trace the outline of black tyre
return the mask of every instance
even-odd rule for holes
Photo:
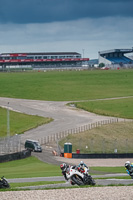
[[[80,186],[80,185],[84,185],[82,179],[81,178],[77,176],[78,177],[74,176],[70,178],[72,179],[72,181],[76,184]]]
[[[6,188],[10,188],[10,187],[9,183],[5,180],[3,180],[3,187]]]
[[[95,185],[96,184],[94,179],[92,179],[91,175],[85,175],[84,179],[84,183],[87,185]]]
[[[96,183],[94,179],[91,179],[91,185],[96,185]]]

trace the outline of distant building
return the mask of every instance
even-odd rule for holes
[[[98,67],[98,59],[92,59],[87,62],[90,68],[91,67]]]
[[[74,52],[48,52],[46,53],[4,53],[0,54],[0,67],[1,69],[22,68],[31,68],[35,69],[44,68],[61,68],[68,67],[66,68],[78,67],[82,67],[83,63],[89,61],[89,58],[82,58],[80,53]]]
[[[133,60],[126,56],[124,55],[128,53],[128,54],[133,52],[133,48],[131,49],[117,49],[102,51],[99,52],[99,64],[103,63],[103,65],[104,63],[106,67],[107,66],[111,67],[114,66],[118,67],[116,66],[122,66],[120,67],[125,66],[125,67],[132,66],[133,66]]]

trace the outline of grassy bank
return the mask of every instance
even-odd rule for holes
[[[43,177],[58,176],[62,176],[62,174],[59,166],[45,163],[41,161],[34,157],[29,157],[29,158],[3,163],[0,164],[0,173],[2,177],[4,175],[7,179],[20,178],[24,178],[39,177]],[[95,174],[96,171],[96,174],[101,174],[102,171],[103,175],[105,173],[125,173],[125,171],[124,167],[91,167],[90,170],[93,170],[93,174]]]
[[[18,134],[23,133],[28,130],[34,128],[35,128],[40,125],[48,123],[53,120],[49,118],[40,117],[38,116],[28,115],[24,114],[15,112],[14,111],[10,111],[10,135]],[[7,135],[7,110],[2,108],[0,108],[0,137],[3,137]]]
[[[132,153],[133,151],[132,145],[133,143],[133,122],[125,122],[127,123],[122,122],[124,123],[119,123],[104,125],[100,127],[94,128],[90,130],[77,134],[72,135],[68,135],[66,138],[62,139],[59,143],[62,148],[63,148],[65,142],[69,142],[72,143],[72,151],[76,153],[76,149],[80,149],[80,152],[83,153],[114,153],[114,150],[117,149],[117,152],[120,153]]]
[[[7,178],[20,178],[41,177],[57,176],[61,176],[61,171],[59,166],[55,165],[48,164],[41,161],[34,157],[29,157],[29,158],[13,161],[8,162],[0,164],[0,172],[1,176],[3,175]]]
[[[129,97],[131,98],[108,100],[91,101],[83,102],[79,102],[75,103],[76,107],[83,109],[87,111],[95,113],[101,115],[111,116],[123,118],[133,119],[133,97]]]

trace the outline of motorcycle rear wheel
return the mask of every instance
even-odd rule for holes
[[[96,184],[95,180],[90,176],[92,175],[87,175],[83,178],[85,178],[84,181],[85,185],[95,185]]]
[[[3,180],[3,188],[10,188],[10,187],[9,183],[5,180]]]

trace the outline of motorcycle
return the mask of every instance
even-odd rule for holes
[[[92,179],[91,175],[88,174],[88,170],[89,169],[85,168],[81,170],[81,169],[79,170],[78,168],[74,168],[72,165],[66,173],[66,176],[69,181],[70,179],[70,181],[72,185],[76,184],[80,186],[81,185],[94,185],[96,184],[94,180],[95,179]]]
[[[127,173],[131,178],[132,180],[133,178],[133,169],[129,169],[128,171],[126,168]]]
[[[10,188],[10,186],[6,178],[4,176],[0,178],[0,189],[5,188]]]

